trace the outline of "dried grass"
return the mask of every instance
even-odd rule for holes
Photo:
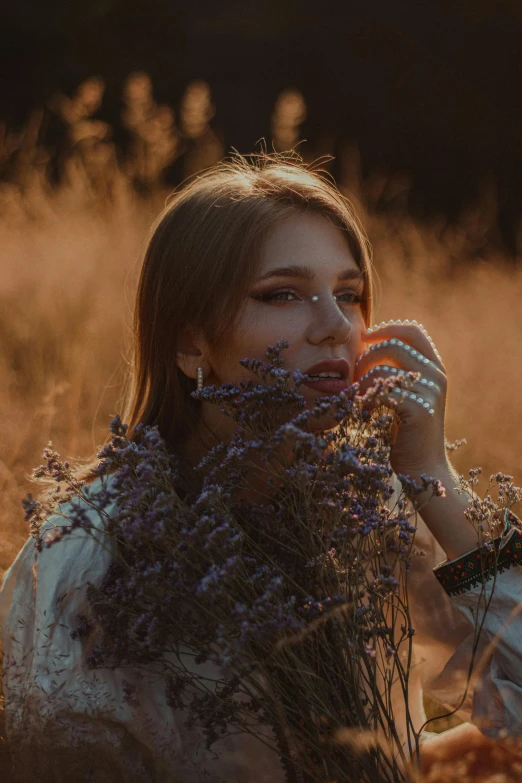
[[[74,142],[64,165],[62,186],[51,189],[45,173],[45,156],[37,146],[35,129],[30,125],[21,139],[0,135],[0,159],[11,156],[16,162],[14,179],[0,188],[0,414],[3,422],[0,446],[0,573],[9,566],[27,534],[19,501],[31,487],[29,477],[49,439],[63,455],[88,458],[104,438],[109,418],[120,409],[139,259],[149,225],[162,206],[167,192],[161,181],[163,167],[184,155],[184,174],[219,160],[223,150],[208,124],[213,112],[209,90],[200,81],[190,87],[182,103],[181,132],[176,128],[173,113],[155,105],[149,81],[135,74],[126,91],[128,126],[135,136],[129,159],[119,163],[107,129],[89,118],[100,99],[99,82],[75,96],[78,106],[64,105]],[[375,172],[363,181],[356,149],[347,147],[342,156],[342,188],[355,202],[372,241],[380,286],[377,319],[412,318],[426,325],[446,363],[450,380],[447,433],[450,440],[466,436],[469,444],[454,455],[458,470],[481,464],[485,475],[500,470],[513,474],[520,484],[522,444],[517,389],[522,377],[519,349],[522,338],[522,319],[519,314],[522,270],[490,244],[496,221],[494,193],[490,191],[452,227],[441,218],[420,226],[401,206],[410,183]],[[272,119],[278,143],[295,138],[307,107],[293,90],[280,96]],[[441,759],[440,771],[425,778],[426,783],[453,780]],[[383,213],[377,207],[399,205]]]

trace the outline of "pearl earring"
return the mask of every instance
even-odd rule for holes
[[[197,369],[197,389],[198,391],[202,391],[203,387],[203,368],[199,367]]]

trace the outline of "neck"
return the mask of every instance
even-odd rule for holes
[[[230,442],[234,429],[234,424],[231,419],[218,412],[218,417],[214,406],[210,406],[203,402],[200,419],[196,429],[184,440],[176,445],[176,449],[182,459],[184,466],[184,477],[190,490],[197,490],[201,482],[202,474],[193,470],[213,447],[222,442]]]
[[[195,432],[182,443],[178,445],[178,451],[184,463],[184,477],[188,490],[192,492],[197,491],[201,488],[201,482],[205,474],[204,472],[195,472],[194,469],[211,448],[221,442],[230,443],[236,425],[232,420],[220,413],[216,418],[214,405],[210,414],[214,414],[211,419],[207,411],[203,411],[199,424]],[[248,488],[243,491],[242,496],[245,500],[258,503],[268,503],[267,487],[268,467],[266,460],[253,453],[248,457],[252,469],[249,474],[246,481]]]
[[[197,491],[201,486],[201,482],[204,476],[204,472],[195,472],[194,469],[211,448],[222,442],[229,443],[234,432],[235,424],[230,418],[217,411],[216,406],[212,406],[202,403],[202,413],[198,426],[194,433],[178,446],[178,450],[185,464],[184,478],[190,491]],[[270,473],[270,467],[266,460],[253,452],[248,458],[252,468],[247,478],[248,489],[244,491],[243,497],[253,502],[264,503],[268,502],[267,487],[267,480]],[[292,460],[293,447],[283,446],[280,456],[284,462]]]

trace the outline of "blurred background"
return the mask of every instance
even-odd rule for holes
[[[522,483],[520,409],[522,318],[520,311],[522,178],[521,5],[507,0],[348,0],[319,3],[308,0],[190,0],[94,0],[90,2],[21,0],[3,6],[0,54],[0,508],[0,572],[8,566],[28,533],[19,500],[31,489],[30,475],[49,439],[64,457],[90,457],[104,439],[111,416],[119,410],[129,350],[133,297],[148,228],[175,184],[232,152],[297,149],[306,161],[333,155],[324,165],[356,207],[372,242],[380,282],[376,319],[413,318],[427,326],[445,360],[450,378],[447,438],[469,440],[454,456],[459,471],[481,465],[486,476],[501,469]]]

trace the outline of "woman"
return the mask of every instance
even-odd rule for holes
[[[291,345],[285,353],[285,368],[307,372],[309,379],[302,389],[309,407],[322,395],[336,393],[357,379],[364,391],[377,375],[389,375],[398,369],[422,371],[417,390],[399,399],[400,422],[391,456],[393,471],[416,478],[425,473],[439,478],[446,487],[446,497],[432,499],[420,512],[424,523],[416,538],[427,557],[416,558],[409,583],[418,662],[413,668],[409,707],[417,729],[423,724],[422,687],[443,703],[459,705],[468,671],[480,585],[472,570],[478,559],[476,534],[464,516],[467,501],[452,488],[458,482],[445,452],[444,421],[447,378],[440,357],[422,327],[410,322],[393,322],[371,329],[372,284],[368,243],[349,205],[329,182],[294,161],[265,156],[252,166],[242,159],[213,167],[176,193],[155,224],[144,259],[135,310],[135,354],[130,401],[124,419],[130,424],[157,424],[170,450],[181,455],[190,469],[214,443],[231,437],[231,422],[214,407],[191,398],[195,385],[233,383],[251,376],[238,362],[245,357],[263,357],[266,346],[284,337]],[[282,781],[284,776],[277,756],[251,737],[235,737],[215,743],[218,754],[204,750],[201,735],[165,704],[162,685],[127,671],[88,671],[79,645],[69,634],[85,602],[85,583],[101,581],[111,558],[99,541],[76,530],[67,540],[36,555],[32,540],[23,548],[5,578],[0,606],[3,623],[4,681],[7,732],[14,746],[26,749],[29,738],[43,730],[49,745],[31,756],[21,753],[16,761],[58,780],[68,762],[68,779],[110,779],[135,780]],[[521,704],[522,675],[516,670],[521,643],[517,623],[511,623],[486,658],[473,693],[459,711],[493,737],[502,731],[517,734],[522,722],[516,708]],[[501,536],[506,570],[497,580],[483,639],[487,642],[499,629],[517,602],[519,576],[512,542],[522,536],[513,521],[506,521]],[[110,477],[93,480],[87,491],[95,494]],[[317,429],[332,429],[336,421],[318,420]],[[446,556],[449,562],[431,571]],[[129,699],[129,681],[136,696]]]

